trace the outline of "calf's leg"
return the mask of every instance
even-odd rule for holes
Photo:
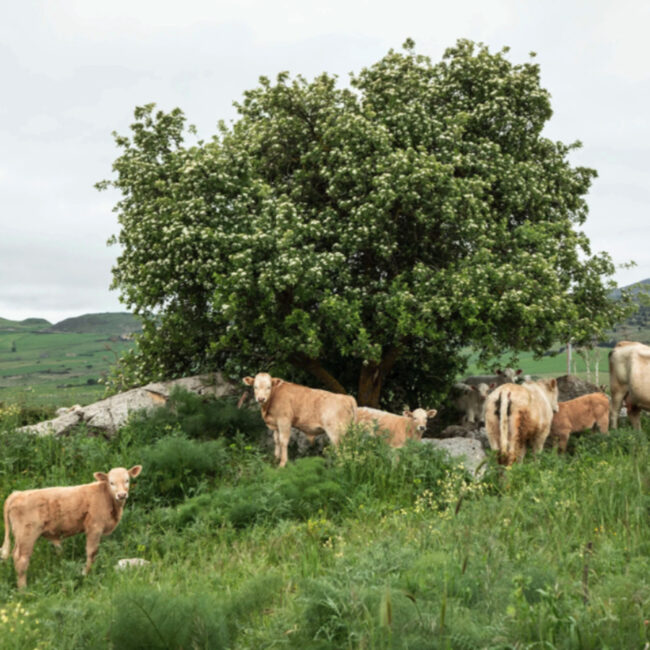
[[[291,422],[288,420],[278,421],[278,439],[280,451],[279,458],[280,460],[279,467],[284,467],[288,460],[288,446],[291,434]]]
[[[26,575],[34,545],[40,534],[23,536],[20,540],[16,539],[13,554],[14,565],[17,575],[17,585],[18,589],[24,589],[26,586]]]
[[[86,551],[87,559],[86,564],[83,570],[83,574],[84,576],[88,574],[96,557],[102,535],[101,530],[91,529],[86,532]]]

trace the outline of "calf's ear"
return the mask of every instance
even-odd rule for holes
[[[138,476],[141,472],[142,470],[142,466],[140,465],[136,465],[129,469],[128,472],[129,476],[130,476],[134,478]]]
[[[427,411],[427,417],[430,418],[434,418],[437,414],[437,410],[435,409],[431,409]]]
[[[404,410],[402,414],[405,417],[412,417],[412,411],[408,410]]]
[[[252,386],[254,383],[254,378],[249,376],[247,376],[243,378],[243,383],[249,386]]]
[[[106,473],[102,472],[95,472],[93,475],[96,480],[102,482],[108,482],[108,476]]]
[[[272,378],[272,380],[271,382],[273,387],[279,386],[279,385],[283,383],[283,380],[280,378]]]

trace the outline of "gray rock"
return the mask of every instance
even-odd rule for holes
[[[558,401],[562,402],[577,398],[583,395],[599,392],[603,392],[598,386],[572,375],[566,375],[557,378],[558,390]]]
[[[156,408],[166,403],[173,389],[177,386],[198,394],[219,397],[239,393],[239,387],[225,379],[219,372],[161,382],[156,382],[115,395],[84,407],[76,407],[55,419],[23,427],[17,430],[38,435],[63,435],[76,425],[83,422],[88,426],[102,431],[109,435],[114,435],[120,427],[125,424],[131,412],[139,410]]]
[[[476,477],[480,477],[484,472],[484,466],[478,469],[481,464],[486,458],[486,454],[483,447],[479,441],[461,437],[456,438],[438,439],[425,438],[421,441],[444,450],[454,459],[460,459],[461,463],[466,470]]]
[[[139,567],[148,565],[151,563],[144,559],[140,558],[126,558],[118,560],[114,567],[116,571],[123,570],[129,568]]]

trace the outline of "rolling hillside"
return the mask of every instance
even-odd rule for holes
[[[16,402],[28,405],[67,406],[77,403],[87,404],[102,399],[104,391],[103,379],[122,354],[134,346],[130,334],[141,329],[139,322],[133,315],[126,313],[105,313],[101,314],[89,314],[64,320],[54,325],[43,319],[32,318],[18,322],[0,318],[0,402]]]

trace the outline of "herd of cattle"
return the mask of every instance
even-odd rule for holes
[[[465,421],[473,423],[484,422],[490,446],[498,453],[501,462],[507,464],[522,460],[528,447],[537,453],[551,435],[561,450],[565,450],[570,433],[594,427],[607,434],[611,414],[612,427],[617,428],[619,412],[624,402],[633,428],[640,429],[640,410],[650,409],[650,347],[640,343],[622,341],[609,354],[611,400],[603,393],[593,393],[563,402],[558,401],[557,379],[532,380],[527,376],[518,384],[519,375],[510,369],[492,376],[472,377],[455,386],[456,406],[463,411]],[[26,587],[26,574],[35,542],[42,535],[59,549],[61,539],[82,532],[86,534],[86,562],[84,574],[89,571],[97,553],[101,537],[111,533],[119,524],[128,495],[130,479],[139,475],[143,467],[136,465],[130,469],[114,468],[107,473],[95,472],[96,482],[79,486],[46,488],[13,492],[4,503],[5,538],[0,554],[3,560],[8,558],[11,546],[10,533],[14,536],[13,558],[19,588]],[[420,408],[397,415],[371,408],[359,407],[353,397],[298,385],[262,372],[243,379],[244,384],[252,387],[264,421],[273,434],[276,458],[282,467],[287,463],[288,446],[292,427],[299,429],[310,439],[324,432],[335,446],[352,422],[384,434],[393,447],[402,447],[408,439],[420,440],[427,427],[427,420],[436,416],[437,410]]]

